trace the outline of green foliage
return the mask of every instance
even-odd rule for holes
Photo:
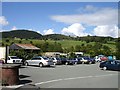
[[[39,43],[33,44],[36,46],[42,49],[40,50],[43,52],[63,52],[63,50],[61,44],[56,42],[51,43],[46,41],[42,42],[44,43]]]
[[[117,50],[116,53],[117,59],[119,59],[120,61],[120,39],[119,37],[117,43],[116,41],[116,46]]]
[[[24,60],[29,59],[31,59],[33,56],[38,54],[38,52],[31,51],[27,51],[22,49],[20,50],[10,50],[10,55],[13,56],[17,56],[22,59]]]
[[[68,57],[69,59],[76,58],[76,57],[75,53],[71,52],[70,53]]]
[[[75,37],[67,36],[59,34],[43,35],[42,35],[38,33],[33,31],[23,30],[15,30],[17,31],[3,32],[2,33],[3,39],[1,45],[2,43],[2,46],[10,45],[14,43],[30,43],[40,48],[41,48],[41,53],[44,52],[50,51],[51,52],[62,52],[66,53],[73,52],[85,52],[83,53],[88,54],[92,56],[93,56],[101,54],[110,55],[117,55],[118,59],[120,57],[119,54],[120,56],[119,50],[120,52],[119,46],[120,48],[119,42],[114,42],[118,40],[115,38],[110,37],[106,37],[90,36],[90,35],[83,37]],[[25,53],[22,52],[21,54],[22,54],[24,58],[24,55]],[[117,46],[117,50],[116,48]]]

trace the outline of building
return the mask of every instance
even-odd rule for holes
[[[11,44],[13,45],[9,46],[9,49],[12,50],[21,50],[19,49],[28,50],[39,50],[41,49],[31,44]]]
[[[6,48],[4,47],[0,47],[0,59],[5,59]]]

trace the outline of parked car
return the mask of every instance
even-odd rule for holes
[[[85,59],[81,57],[79,57],[75,59],[77,59],[77,64],[82,64],[82,61]]]
[[[82,64],[90,64],[90,61],[88,57],[83,57],[82,61],[81,59]]]
[[[83,57],[83,60],[81,60],[83,64],[95,64],[95,62],[96,62],[94,58],[87,57]]]
[[[66,65],[73,65],[77,64],[77,59],[75,58],[71,58],[67,60]]]
[[[77,64],[77,60],[73,58],[74,59],[62,58],[61,59],[61,63],[67,65],[72,65]]]
[[[105,55],[104,57],[100,57],[101,61],[107,61],[108,59]]]
[[[25,61],[25,65],[28,65],[26,66],[31,65],[38,65],[39,67],[48,66],[54,65],[55,66],[54,62],[52,61],[54,60],[51,60],[47,57],[40,56],[36,56],[32,58],[33,59],[27,60]]]
[[[107,61],[101,62],[99,66],[101,68],[104,70],[116,70],[120,71],[120,61],[118,60],[109,60]]]
[[[101,62],[101,60],[99,56],[95,56],[94,58],[96,62]]]
[[[94,58],[89,58],[89,59],[91,63],[91,64],[95,64],[96,62]]]
[[[53,62],[57,65],[63,64],[62,63],[60,58],[53,57],[49,59],[53,60]]]
[[[16,56],[8,56],[7,61],[7,63],[11,63],[22,64],[22,59],[21,59]]]
[[[66,64],[67,60],[67,58],[61,58],[61,62],[62,64]]]

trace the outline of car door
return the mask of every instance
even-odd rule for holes
[[[39,65],[39,63],[40,63],[42,58],[41,57],[37,57],[34,61],[34,65]]]
[[[113,70],[120,70],[120,62],[114,61],[113,68]]]
[[[31,58],[33,59],[29,60],[29,65],[35,65],[35,62],[36,58]]]
[[[104,66],[108,68],[106,69],[111,69],[112,65],[111,66],[111,61],[108,61],[104,63]]]
[[[117,70],[119,70],[120,72],[120,62],[116,62],[117,66]]]
[[[117,70],[118,66],[116,62],[117,61],[111,61],[110,65],[110,69],[113,70]]]

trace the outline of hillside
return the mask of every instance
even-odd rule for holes
[[[44,35],[45,40],[46,39],[57,40],[65,40],[63,39],[68,40],[73,39],[71,37],[60,34],[51,34],[47,35]]]
[[[27,30],[16,30],[12,31],[2,32],[2,38],[16,38],[14,37],[18,38],[31,39],[42,39],[42,35],[36,32]],[[0,33],[1,33],[1,32],[0,31]]]
[[[70,40],[81,41],[85,41],[89,43],[90,42],[96,42],[107,43],[107,41],[115,41],[118,39],[110,37],[106,37],[92,36],[88,36],[90,35],[83,37],[73,37],[60,34],[56,34],[42,35],[34,31],[24,30],[15,30],[13,31],[2,32],[2,38],[13,38],[17,37],[15,38],[29,39],[34,39],[49,40]],[[1,31],[0,33],[1,35]]]

